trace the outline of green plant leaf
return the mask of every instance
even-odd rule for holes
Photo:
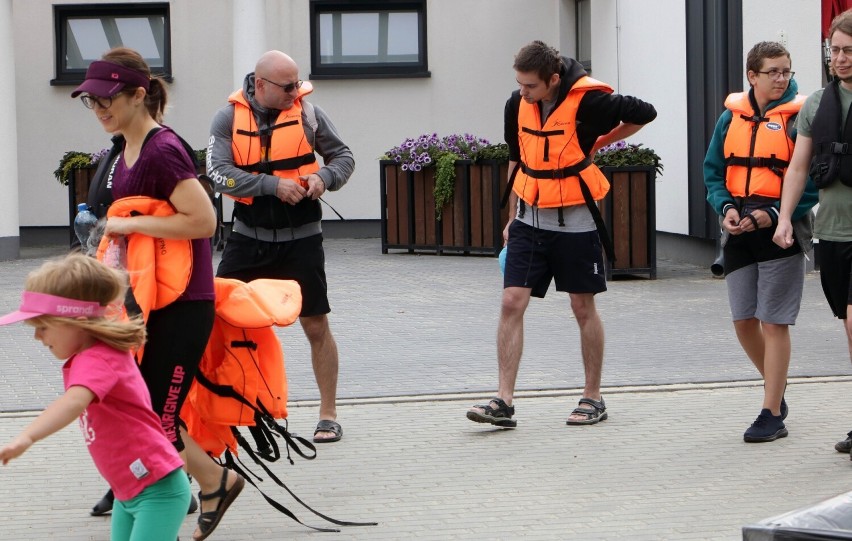
[[[53,173],[56,179],[63,185],[68,185],[70,179],[75,169],[83,169],[92,167],[92,163],[91,154],[75,151],[67,151],[60,161],[59,166]]]
[[[444,152],[439,154],[436,160],[435,175],[435,187],[433,191],[435,202],[436,218],[441,221],[442,215],[443,207],[453,200],[456,176],[455,162],[461,158],[458,155],[451,152]]]
[[[594,163],[600,167],[654,166],[659,175],[663,170],[663,166],[660,158],[653,149],[647,148],[643,148],[641,144],[627,144],[623,142],[618,142],[602,148],[594,155]]]

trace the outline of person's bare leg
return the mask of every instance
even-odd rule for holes
[[[764,364],[765,352],[764,333],[759,320],[755,318],[734,321],[734,326],[737,338],[743,350],[762,376],[764,376]]]
[[[788,371],[791,353],[791,345],[788,325],[781,325],[762,323],[765,346],[764,369],[764,397],[763,408],[771,410],[773,416],[779,416],[781,401],[786,387]]]
[[[852,321],[848,317],[843,320],[842,319],[847,338],[847,344],[850,357],[850,361],[852,361]],[[847,314],[852,314],[852,305],[847,305]]]
[[[202,495],[212,494],[219,490],[222,477],[223,467],[216,463],[187,433],[184,428],[180,428],[182,440],[185,448],[181,455],[186,464],[186,469],[199,484]],[[217,510],[220,499],[219,497],[206,500],[202,499],[199,502],[201,513]],[[238,473],[228,470],[228,478],[225,484],[226,490],[230,490],[238,480]],[[198,538],[202,533],[197,526],[192,538]]]
[[[585,378],[583,397],[601,401],[601,382],[604,347],[604,330],[602,322],[596,309],[594,294],[587,294],[569,294],[571,302],[571,307],[580,330],[581,352],[583,359]],[[573,414],[568,417],[568,421],[581,421],[585,419],[585,415]]]
[[[300,323],[310,344],[313,369],[320,395],[320,404],[319,419],[336,421],[336,392],[338,379],[339,363],[338,349],[330,328],[327,315],[300,317]],[[322,431],[316,433],[315,437],[319,439],[328,439],[335,436],[334,432]]]
[[[523,348],[524,326],[524,314],[530,300],[531,292],[530,288],[508,287],[503,290],[501,305],[501,311],[497,335],[498,379],[498,388],[497,397],[501,398],[507,405],[511,406]],[[469,410],[484,413],[483,409],[474,407]]]

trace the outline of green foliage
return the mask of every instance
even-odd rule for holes
[[[100,160],[107,156],[110,149],[106,148],[94,153],[87,153],[76,151],[69,151],[65,153],[60,161],[58,168],[53,173],[54,177],[63,185],[67,186],[73,174],[74,170],[92,168],[96,167]],[[206,148],[202,149],[194,150],[195,158],[199,164],[205,164],[206,156]]]
[[[440,138],[436,133],[422,135],[416,138],[409,138],[384,153],[381,159],[393,161],[404,171],[421,171],[427,168],[435,168],[435,186],[434,191],[437,219],[441,220],[443,207],[453,200],[456,175],[455,161],[460,160],[469,160],[476,161],[487,160],[508,161],[508,149],[506,144],[492,145],[485,139],[468,134],[454,134]]]
[[[453,200],[456,175],[455,162],[461,158],[456,154],[452,152],[441,152],[435,161],[435,185],[433,193],[435,198],[436,216],[438,220],[442,220],[442,211],[444,206]]]
[[[641,144],[628,144],[624,141],[620,141],[601,148],[594,156],[594,163],[600,167],[652,166],[656,168],[657,174],[662,173],[663,167],[661,159],[652,148],[643,148]]]
[[[504,143],[499,144],[490,144],[480,147],[465,158],[453,152],[446,151],[438,153],[434,161],[435,167],[435,187],[433,193],[435,198],[436,216],[438,220],[442,220],[442,209],[453,200],[456,176],[456,160],[469,159],[476,163],[481,161],[492,160],[502,163],[508,163],[508,145]]]
[[[488,160],[494,160],[500,163],[506,163],[509,161],[508,156],[508,145],[505,143],[500,143],[498,144],[490,144],[483,147],[476,151],[472,157],[475,162],[478,162]]]
[[[60,161],[59,166],[53,173],[56,179],[63,185],[68,185],[70,179],[75,169],[83,169],[93,167],[92,158],[92,154],[75,151],[67,151]]]

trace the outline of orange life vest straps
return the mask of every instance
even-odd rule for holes
[[[725,166],[741,166],[750,168],[759,167],[766,167],[779,177],[783,179],[784,173],[784,169],[789,166],[789,161],[777,158],[774,153],[769,157],[739,156],[731,154],[725,158]],[[753,123],[755,134],[760,123],[765,123],[770,121],[770,117],[765,117],[755,114],[751,115],[740,113],[739,116],[742,120]]]
[[[743,157],[731,155],[725,158],[725,165],[729,166],[733,165],[753,168],[758,167],[764,167],[769,169],[781,179],[784,175],[784,169],[789,166],[789,162],[778,158],[774,155],[768,158],[762,157]]]
[[[543,159],[544,163],[549,161],[549,154],[550,148],[548,136],[564,135],[565,131],[561,129],[557,130],[536,130],[526,127],[522,127],[522,131],[529,134],[544,138]],[[545,178],[554,178],[556,177],[549,176]]]
[[[555,179],[567,177],[579,177],[582,181],[581,172],[591,165],[593,162],[592,158],[587,156],[582,160],[574,165],[556,169],[549,169],[541,170],[533,169],[521,162],[521,168],[524,173],[533,178],[540,179]],[[547,147],[547,140],[545,140],[545,147]],[[546,156],[544,161],[547,161]]]
[[[242,170],[253,173],[274,174],[275,171],[282,170],[295,170],[302,166],[316,162],[316,158],[315,153],[311,152],[298,156],[289,158],[266,161],[260,161],[252,164],[242,165],[238,165]],[[262,148],[268,149],[271,143],[274,130],[294,125],[298,125],[299,121],[295,120],[291,120],[272,125],[264,129],[248,130],[237,128],[235,133],[250,137],[256,137],[260,139]]]

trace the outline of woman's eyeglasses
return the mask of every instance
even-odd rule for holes
[[[104,109],[108,109],[112,104],[113,98],[119,94],[114,95],[109,97],[103,98],[96,97],[91,95],[83,95],[79,97],[86,108],[90,109],[94,109],[96,104]]]

